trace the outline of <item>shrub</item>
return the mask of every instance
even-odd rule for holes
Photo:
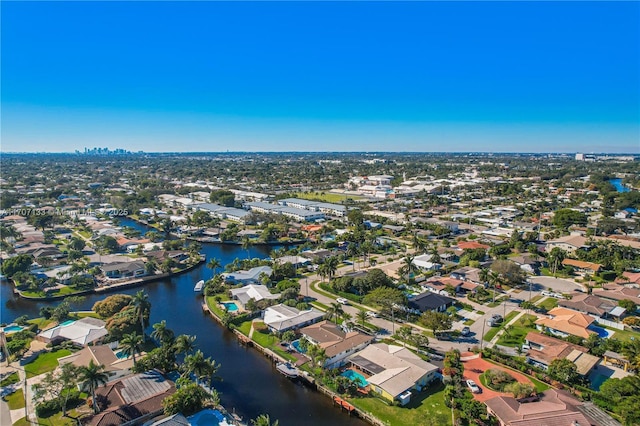
[[[512,383],[516,382],[516,379],[504,370],[496,369],[490,369],[485,372],[485,377],[489,386],[494,389],[500,391],[504,391],[507,386]]]

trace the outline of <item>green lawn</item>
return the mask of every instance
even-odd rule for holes
[[[50,319],[45,319],[44,317],[40,317],[32,320],[27,321],[31,324],[37,324],[38,328],[42,330],[43,329],[50,324],[54,322],[54,320]]]
[[[300,192],[295,195],[298,199],[299,198],[316,201],[321,201],[329,203],[340,203],[348,199],[356,200],[361,199],[361,197],[350,195],[346,195],[334,193],[323,192],[310,192],[308,193]]]
[[[215,313],[218,317],[222,317],[226,311],[222,309],[215,299],[216,296],[207,296],[206,298],[206,302],[210,310]],[[229,300],[226,296],[222,296],[222,301]]]
[[[7,376],[1,381],[0,382],[0,386],[4,387],[15,383],[19,382],[19,376],[17,372],[13,372]]]
[[[534,304],[536,304],[539,300],[543,298],[545,296],[540,295],[538,295],[536,296],[532,298],[531,298],[530,302]]]
[[[52,371],[58,366],[57,360],[60,358],[71,354],[71,351],[65,349],[61,349],[61,350],[40,354],[35,360],[25,366],[25,370],[28,378],[30,378],[47,372]]]
[[[469,319],[464,322],[464,325],[469,326],[475,323],[475,320]]]
[[[613,328],[607,327],[603,327],[611,331],[615,331],[613,337],[622,341],[640,340],[640,333],[638,332],[631,331],[627,330],[618,330]]]
[[[73,409],[67,409],[67,417],[63,417],[61,411],[47,418],[39,417],[37,423],[40,426],[74,426],[78,424],[75,419],[79,418],[80,414],[77,410]],[[22,418],[13,424],[13,426],[29,426],[32,424],[25,419],[27,418]],[[84,414],[88,413],[88,409],[83,411]]]
[[[558,306],[558,299],[552,297],[548,297],[548,298],[539,303],[538,306],[544,308],[548,311]]]
[[[25,401],[24,394],[22,389],[18,389],[13,393],[2,398],[8,405],[10,410],[20,409],[25,407]]]
[[[520,312],[518,311],[513,311],[506,315],[506,316],[500,326],[496,327],[492,327],[485,335],[483,339],[486,341],[490,342],[495,336],[498,332],[500,330]]]
[[[269,349],[276,353],[282,357],[290,361],[296,361],[295,357],[288,353],[280,345],[280,340],[274,335],[261,332],[255,330],[252,336],[252,340],[261,346]]]
[[[238,326],[236,327],[240,332],[246,336],[248,336],[250,332],[251,328],[252,320],[250,320],[242,323]]]
[[[312,306],[324,311],[328,310],[329,307],[321,302],[313,301],[310,303]]]
[[[431,424],[446,425],[451,425],[451,410],[444,403],[444,385],[440,384],[435,384],[423,392],[412,395],[410,403],[403,407],[397,406],[391,406],[380,399],[375,397],[353,398],[349,399],[348,401],[359,408],[371,414],[382,421],[391,426],[417,425],[426,424],[425,419],[431,419]]]
[[[523,344],[527,333],[535,330],[535,326],[531,327],[526,326],[537,319],[536,315],[525,314],[516,321],[512,326],[507,336],[506,330],[500,337],[497,342],[498,345],[513,347],[519,346]]]

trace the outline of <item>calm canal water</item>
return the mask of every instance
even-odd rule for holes
[[[193,293],[193,287],[198,280],[211,278],[212,272],[203,264],[188,273],[166,280],[151,283],[143,287],[125,290],[121,293],[133,294],[144,287],[152,304],[151,325],[164,319],[175,334],[189,334],[197,336],[197,347],[221,364],[219,374],[222,380],[215,385],[221,394],[221,402],[230,411],[234,410],[246,420],[253,418],[262,413],[268,413],[272,419],[279,419],[281,425],[307,425],[311,426],[338,425],[361,426],[368,424],[361,420],[350,417],[331,405],[331,400],[319,393],[289,380],[278,374],[270,362],[255,350],[240,345],[233,334],[219,325],[201,310],[202,297]],[[30,302],[19,298],[13,294],[11,284],[3,281],[1,287],[2,307],[0,321],[6,324],[22,314],[37,318],[40,307],[48,305],[55,305],[60,302]],[[223,266],[237,258],[245,258],[248,253],[239,246],[230,246],[203,244],[203,252],[209,258],[218,258]],[[89,310],[97,300],[101,300],[108,295],[92,295],[74,309]],[[265,258],[273,247],[255,246],[250,249],[250,256]],[[127,220],[123,225],[139,227],[143,226]]]

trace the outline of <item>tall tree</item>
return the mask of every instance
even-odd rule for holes
[[[174,348],[176,353],[187,354],[191,352],[195,349],[195,344],[196,336],[182,334],[177,336],[174,343]]]
[[[210,258],[207,264],[207,267],[211,269],[213,271],[213,275],[215,276],[217,272],[217,269],[222,266],[221,265],[220,260],[216,258]]]
[[[173,344],[175,335],[173,331],[167,327],[166,320],[162,320],[161,322],[153,324],[154,331],[150,334],[152,338],[157,340],[163,345],[169,345]]]
[[[145,343],[145,317],[149,315],[151,305],[149,301],[147,293],[140,289],[132,298],[131,303],[135,309],[135,314],[141,326],[141,330],[142,342]]]
[[[91,394],[94,413],[98,413],[99,409],[96,398],[96,392],[97,388],[107,383],[108,379],[108,374],[103,370],[105,369],[104,365],[96,365],[93,360],[90,360],[89,366],[80,367],[79,372],[80,386],[83,391],[87,391]]]
[[[47,373],[43,379],[38,383],[33,385],[33,397],[39,403],[53,399],[58,399],[63,416],[64,418],[67,414],[67,407],[68,401],[73,391],[76,387],[78,382],[78,367],[71,363],[61,364],[60,368],[52,372]]]
[[[142,337],[135,332],[129,334],[125,334],[120,341],[120,345],[122,346],[122,353],[126,356],[132,356],[134,367],[135,368],[137,362],[136,359],[136,354],[141,352],[142,346]]]
[[[434,335],[439,331],[450,330],[453,320],[447,313],[441,312],[431,311],[427,311],[422,314],[420,318],[420,322],[434,333]]]

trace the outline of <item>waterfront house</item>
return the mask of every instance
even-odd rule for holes
[[[374,337],[366,334],[355,331],[351,331],[345,332],[342,328],[335,324],[326,320],[303,328],[299,332],[312,344],[317,345],[323,349],[327,358],[324,364],[325,367],[336,368],[343,364],[344,359],[355,352],[365,347],[374,340]]]
[[[93,345],[87,346],[81,350],[64,357],[58,359],[59,365],[71,363],[77,367],[84,367],[89,365],[92,360],[95,365],[104,365],[106,372],[110,375],[110,380],[114,380],[120,377],[130,374],[133,366],[133,358],[119,358],[114,352],[109,345]]]
[[[283,304],[280,304],[266,308],[262,314],[264,322],[272,332],[277,333],[300,328],[314,323],[319,321],[324,317],[324,313],[313,308],[302,311],[292,307]]]
[[[403,405],[407,404],[410,400],[413,390],[420,391],[438,378],[438,367],[423,360],[409,350],[399,346],[380,343],[370,345],[348,357],[346,361],[349,366],[368,375],[366,379],[372,391],[376,393],[389,402],[398,401]]]
[[[90,417],[84,424],[92,426],[110,426],[142,424],[163,412],[163,400],[173,394],[176,390],[174,383],[164,378],[160,372],[154,370],[148,372],[125,377],[109,383],[105,386],[98,387],[96,391],[96,397],[103,411]]]
[[[273,272],[272,267],[266,266],[261,266],[252,268],[246,271],[242,270],[228,273],[221,274],[225,282],[233,284],[258,284],[261,282],[261,278],[263,274],[270,278]]]
[[[231,289],[230,291],[233,299],[238,301],[244,308],[248,301],[252,299],[257,302],[258,301],[266,299],[271,300],[275,300],[280,297],[280,293],[272,294],[267,287],[263,285],[250,284],[239,288]]]
[[[128,278],[134,278],[141,277],[146,275],[145,263],[141,261],[134,261],[132,262],[116,262],[102,265],[101,268],[107,278],[115,279]]]
[[[581,375],[586,377],[600,361],[598,357],[588,354],[588,349],[565,341],[536,332],[529,332],[525,338],[525,343],[529,348],[526,354],[527,362],[546,370],[553,360],[558,359],[568,359],[576,365],[576,371]]]
[[[98,318],[87,317],[76,321],[68,321],[43,331],[36,336],[36,339],[45,343],[56,344],[66,340],[71,342],[76,345],[82,347],[100,342],[108,333],[105,327],[106,323]]]
[[[595,332],[588,329],[591,324],[596,320],[593,317],[567,308],[558,307],[549,311],[548,315],[539,319],[535,322],[539,330],[548,331],[553,334],[563,337],[567,337],[570,335],[586,338]]]
[[[590,403],[584,403],[563,390],[549,389],[532,399],[517,399],[507,396],[497,396],[490,399],[485,402],[488,414],[496,418],[500,426],[537,426],[542,425],[565,426],[589,426],[593,425],[612,426],[620,424]],[[592,417],[597,415],[597,420]]]

